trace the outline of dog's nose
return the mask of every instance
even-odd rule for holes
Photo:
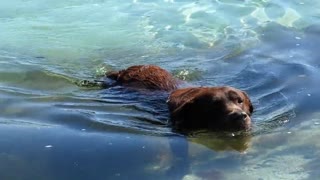
[[[241,115],[243,119],[247,118],[248,114],[247,116],[247,113],[246,113],[242,111],[241,113],[240,111],[240,117]]]
[[[236,111],[238,112],[234,112],[230,114],[232,118],[232,119],[236,120],[240,120],[241,121],[246,119],[248,115],[243,111]]]

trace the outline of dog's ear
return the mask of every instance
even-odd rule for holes
[[[245,97],[245,100],[249,107],[249,111],[251,115],[252,114],[254,110],[254,108],[250,99],[247,93],[243,91],[242,92]]]
[[[169,110],[173,116],[180,114],[187,105],[192,103],[197,98],[200,91],[199,90],[201,89],[195,88],[188,88],[184,89],[179,89],[172,92],[169,97],[167,102],[169,107]]]

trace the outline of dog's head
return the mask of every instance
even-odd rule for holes
[[[217,130],[249,130],[251,126],[251,119],[250,117],[253,111],[253,107],[247,94],[244,92],[235,88],[229,87],[198,87],[196,88],[190,88],[180,89],[172,92],[168,100],[168,104],[173,125],[178,129],[203,129],[201,128]]]

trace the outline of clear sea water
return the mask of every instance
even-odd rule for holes
[[[110,179],[181,179],[185,180],[216,179],[247,179],[251,180],[296,179],[320,179],[320,89],[319,85],[320,73],[320,1],[314,0],[168,0],[14,0],[4,1],[0,1],[0,179],[16,180],[91,179],[101,180]],[[251,136],[242,137],[205,132],[198,132],[186,137],[174,132],[166,124],[168,117],[165,102],[167,94],[127,92],[119,87],[108,89],[81,87],[76,81],[100,79],[105,72],[112,69],[116,70],[137,64],[156,64],[170,71],[177,77],[186,81],[193,86],[233,86],[247,91],[255,107],[253,132]]]

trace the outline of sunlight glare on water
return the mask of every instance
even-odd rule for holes
[[[146,53],[150,56],[172,51],[178,51],[192,49],[207,49],[215,46],[223,41],[239,41],[243,44],[254,43],[257,39],[257,29],[268,22],[272,21],[288,27],[302,28],[309,25],[307,19],[301,18],[311,11],[299,11],[305,4],[294,3],[276,4],[272,2],[258,1],[186,1],[106,1],[99,0],[85,1],[78,0],[68,1],[52,1],[46,2],[39,0],[26,1],[20,0],[0,2],[0,26],[2,32],[0,36],[0,48],[12,51],[17,51],[47,58],[73,60],[86,57],[91,58],[96,57],[98,53],[111,56],[119,57],[119,53],[124,52],[141,56]],[[320,3],[315,2],[315,6]],[[279,12],[274,15],[274,11]]]

